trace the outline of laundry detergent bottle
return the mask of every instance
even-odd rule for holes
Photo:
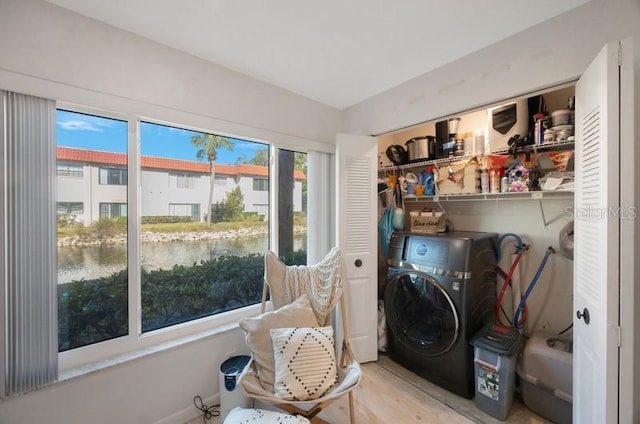
[[[425,178],[425,195],[429,195],[434,196],[436,193],[435,185],[435,181],[433,171],[434,170],[430,167],[426,169]]]

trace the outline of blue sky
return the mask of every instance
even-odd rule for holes
[[[127,152],[127,122],[67,111],[57,110],[57,145],[62,146],[122,153]],[[141,154],[145,156],[151,156],[198,161],[196,154],[197,149],[191,144],[191,137],[202,133],[177,128],[142,122],[141,127]],[[257,150],[265,150],[268,145],[230,138],[235,145],[232,151],[217,149],[217,163],[226,164],[235,164],[239,158],[251,159]]]

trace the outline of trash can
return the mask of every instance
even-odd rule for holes
[[[223,422],[229,411],[236,407],[245,407],[249,406],[249,399],[243,395],[237,386],[237,381],[239,376],[250,360],[250,356],[244,355],[229,357],[220,366],[220,422]]]
[[[484,327],[472,337],[471,342],[474,347],[474,369],[476,382],[475,403],[479,409],[500,420],[506,420],[512,405],[515,390],[516,366],[521,344],[520,335],[517,330],[496,325],[491,325]]]

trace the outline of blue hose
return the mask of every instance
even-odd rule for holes
[[[515,254],[519,253],[524,247],[524,245],[521,238],[517,234],[511,233],[505,233],[499,237],[497,256],[497,258],[498,262],[501,258],[501,245],[505,238],[510,237],[515,239],[517,243],[516,247]]]
[[[544,257],[539,266],[532,280],[527,289],[522,297],[514,316],[514,326],[518,329],[517,325],[519,318],[520,314],[523,309],[527,299],[537,282],[545,266],[548,259],[551,254],[555,253],[555,250],[550,246],[547,250]]]

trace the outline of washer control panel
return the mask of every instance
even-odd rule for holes
[[[419,237],[409,237],[405,252],[405,259],[407,262],[419,265],[438,265],[443,266],[448,264],[450,251],[450,244],[449,240],[431,239]]]

